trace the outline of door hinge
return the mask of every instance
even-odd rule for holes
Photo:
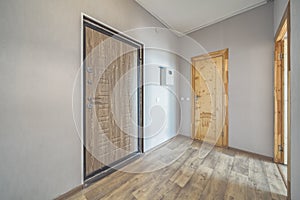
[[[279,152],[283,152],[284,151],[282,145],[278,145],[278,150]]]
[[[283,60],[284,56],[284,54],[283,53],[279,53],[278,55],[278,59],[281,60]]]

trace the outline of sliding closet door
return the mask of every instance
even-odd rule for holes
[[[84,136],[84,170],[85,180],[112,167],[141,151],[142,151],[142,134],[140,128],[142,124],[141,118],[142,92],[141,88],[142,78],[142,55],[143,45],[125,36],[118,34],[115,31],[89,19],[84,19],[84,46],[83,50],[84,58]]]

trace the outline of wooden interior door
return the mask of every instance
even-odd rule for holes
[[[142,129],[138,128],[142,126],[142,93],[141,89],[142,77],[142,57],[143,45],[121,34],[90,19],[84,19],[84,46],[83,50],[84,58],[84,68],[83,70],[84,88],[84,176],[85,180],[90,178],[118,164],[142,151]]]
[[[284,80],[283,82],[284,66],[284,40],[280,40],[276,42],[275,47],[275,58],[274,79],[274,162],[283,163],[284,161],[284,154],[283,150],[284,142],[284,98],[283,88]]]
[[[193,137],[196,139],[219,146],[228,146],[228,49],[223,50],[204,55],[199,56],[192,58],[192,74],[193,96],[192,116],[193,122]]]
[[[291,130],[290,132],[291,124],[291,90],[290,86],[291,82],[291,71],[290,54],[291,43],[290,8],[290,3],[288,3],[276,33],[275,38],[274,44],[275,48],[274,57],[274,162],[281,164],[284,164],[285,160],[287,161],[287,171],[281,171],[280,166],[279,169],[283,175],[287,175],[287,184],[288,198],[286,199],[291,199],[291,136],[290,138]],[[284,137],[286,137],[287,141],[284,141]],[[286,144],[287,146],[283,145]]]

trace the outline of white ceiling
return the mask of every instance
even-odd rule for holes
[[[134,0],[138,3],[149,12],[159,20],[166,26],[171,29],[178,31],[182,33],[187,34],[210,25],[221,21],[228,18],[264,4],[269,0]]]

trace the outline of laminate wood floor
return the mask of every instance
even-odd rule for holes
[[[278,165],[279,169],[281,172],[282,177],[283,175],[283,180],[285,183],[286,186],[287,184],[287,178],[288,174],[287,173],[287,165],[279,164]]]
[[[281,176],[276,164],[259,157],[239,151],[215,147],[212,150],[204,159],[199,156],[202,144],[198,141],[192,141],[188,138],[181,136],[177,136],[166,144],[146,154],[128,166],[126,168],[132,168],[141,169],[145,167],[144,163],[148,160],[154,165],[162,165],[163,168],[152,172],[142,173],[130,173],[121,171],[117,171],[75,194],[67,199],[72,200],[95,200],[99,199],[122,200],[141,200],[180,199],[184,200],[203,199],[215,199],[219,200],[228,199],[232,200],[255,199],[286,199],[287,190]],[[167,163],[175,157],[178,153],[178,158],[164,167],[163,163]]]

